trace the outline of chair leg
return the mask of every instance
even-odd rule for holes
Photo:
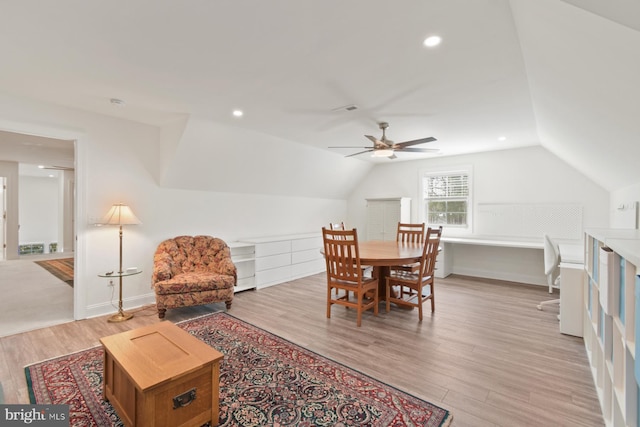
[[[378,310],[379,300],[378,289],[374,290],[374,316],[377,316],[378,314]]]
[[[386,288],[386,312],[389,312],[390,310],[390,289],[391,287],[389,282],[387,279]]]
[[[433,282],[430,286],[431,305],[431,308],[432,314],[435,310],[435,295]]]
[[[551,304],[559,304],[560,300],[558,299],[553,299],[555,300],[550,300],[542,302],[538,305],[537,304],[537,309],[540,310],[544,309],[543,308],[543,306]]]
[[[329,318],[331,317],[331,298],[332,288],[330,287],[328,287],[327,298],[327,302],[326,317]]]
[[[225,305],[227,310],[229,310],[231,307],[232,303],[231,299],[230,301],[225,301]]]
[[[160,319],[164,319],[166,311],[166,309],[162,308],[164,309],[158,309],[158,316]]]
[[[357,299],[357,327],[361,327],[362,312],[363,294],[360,292],[358,292]]]

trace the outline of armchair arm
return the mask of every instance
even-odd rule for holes
[[[221,259],[217,266],[217,270],[218,270],[220,274],[228,275],[233,276],[237,281],[237,269],[235,265],[232,261],[230,257],[226,257]]]
[[[165,252],[159,252],[154,255],[154,268],[152,276],[152,283],[154,284],[160,281],[169,280],[172,276],[172,260],[169,254]]]

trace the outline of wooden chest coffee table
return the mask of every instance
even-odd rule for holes
[[[208,422],[214,427],[219,422],[219,379],[222,354],[170,322],[165,321],[99,339],[105,349],[103,390],[104,398],[112,404],[125,426],[174,427],[198,427]]]

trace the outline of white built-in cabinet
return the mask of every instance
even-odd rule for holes
[[[255,247],[255,285],[258,289],[319,273],[325,271],[325,262],[321,252],[323,244],[321,233],[309,233],[292,235],[245,239],[242,241]]]
[[[639,230],[600,229],[587,231],[585,235],[585,265],[583,326],[584,340],[606,426],[615,426],[638,427],[640,420],[640,389],[640,355],[637,348],[640,344],[640,272],[640,234]]]
[[[236,267],[237,271],[237,283],[234,292],[238,292],[256,288],[255,275],[255,244],[244,242],[231,242],[227,244],[230,248],[232,260]]]
[[[404,197],[396,198],[375,198],[367,199],[367,240],[391,241],[396,240],[397,228],[398,222],[406,223],[410,223],[411,199]]]

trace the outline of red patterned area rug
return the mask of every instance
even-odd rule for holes
[[[220,378],[220,426],[416,426],[445,427],[451,423],[452,416],[448,411],[353,370],[225,313],[216,313],[180,323],[179,326],[224,354]],[[28,366],[25,371],[31,402],[39,404],[69,404],[72,426],[123,426],[111,405],[102,399],[103,349],[97,347]]]

